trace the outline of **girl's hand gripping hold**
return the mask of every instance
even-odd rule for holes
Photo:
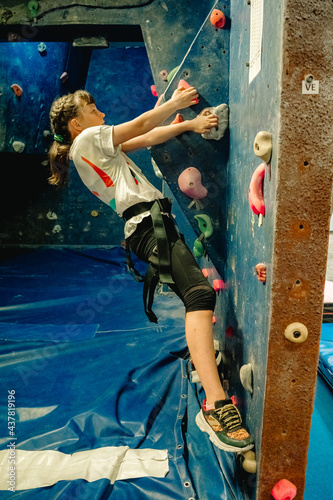
[[[177,103],[177,109],[184,109],[193,105],[197,102],[194,100],[198,98],[198,95],[197,90],[193,87],[187,88],[189,89],[183,89],[185,88],[181,87],[177,89],[176,89],[173,94],[170,100],[176,103]]]

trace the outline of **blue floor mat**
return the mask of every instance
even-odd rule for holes
[[[323,323],[322,327],[321,336],[320,348],[319,365],[319,371],[333,390],[333,323]]]
[[[142,285],[134,281],[126,271],[124,249],[117,247],[82,251],[39,249],[3,259],[0,266],[0,381],[2,389],[0,398],[0,422],[2,430],[7,428],[7,391],[16,390],[16,424],[15,433],[17,450],[57,450],[67,454],[109,446],[127,445],[131,448],[168,449],[169,473],[163,479],[152,477],[116,481],[113,485],[106,479],[90,483],[83,480],[61,481],[50,487],[14,492],[0,491],[1,498],[18,498],[49,500],[85,499],[148,500],[192,499],[209,500],[240,500],[244,498],[239,481],[238,467],[234,455],[218,451],[195,425],[194,418],[199,406],[196,388],[188,381],[183,306],[175,294],[156,296],[154,310],[159,318],[158,326],[151,324],[143,313]],[[10,435],[1,435],[0,449],[6,449]],[[143,273],[144,263],[136,262]]]

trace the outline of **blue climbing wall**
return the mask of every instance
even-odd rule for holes
[[[301,468],[292,453],[292,430],[268,422],[266,434],[269,438],[273,425],[278,429],[273,446],[266,445],[265,468],[260,454],[266,390],[271,390],[280,374],[287,374],[283,388],[295,390],[278,395],[266,411],[284,416],[282,410],[294,407],[295,393],[301,401],[303,395],[312,391],[310,376],[300,384],[293,370],[302,356],[285,341],[282,333],[287,323],[300,318],[312,326],[320,320],[321,261],[314,242],[325,239],[325,221],[332,173],[326,169],[331,160],[318,160],[330,148],[321,146],[327,141],[327,129],[311,134],[304,121],[324,123],[328,107],[320,98],[331,95],[323,69],[327,65],[327,36],[314,44],[314,35],[320,33],[318,21],[325,21],[326,0],[319,6],[303,0],[264,0],[260,74],[249,84],[251,11],[254,1],[139,1],[129,3],[123,0],[90,4],[89,0],[69,5],[59,0],[51,7],[41,4],[34,15],[18,0],[11,0],[1,13],[1,86],[0,151],[4,165],[11,165],[3,174],[4,186],[11,195],[8,201],[1,197],[2,224],[0,233],[2,245],[117,245],[122,237],[122,222],[84,189],[73,172],[67,190],[59,191],[46,186],[47,166],[43,165],[47,144],[47,108],[58,94],[84,87],[95,94],[98,106],[107,113],[107,123],[118,123],[154,106],[156,99],[151,96],[149,86],[155,82],[158,94],[169,98],[181,78],[199,89],[200,103],[183,112],[189,120],[206,107],[226,103],[230,106],[230,127],[221,142],[206,141],[196,134],[188,133],[152,150],[151,154],[168,182],[164,192],[175,199],[174,211],[190,247],[199,233],[195,216],[198,212],[188,207],[190,200],[178,189],[177,178],[184,169],[195,165],[200,171],[209,196],[203,201],[203,212],[211,217],[214,229],[212,237],[204,242],[207,254],[200,262],[211,281],[222,277],[224,284],[218,294],[214,334],[225,354],[223,373],[225,386],[230,394],[236,394],[239,406],[251,431],[255,436],[262,484],[260,495],[267,495],[273,478],[286,472],[284,464],[278,463],[276,450],[282,450],[292,458],[296,477]],[[273,133],[273,154],[270,169],[266,168],[264,184],[266,215],[260,227],[248,204],[248,188],[252,174],[261,161],[253,153],[253,140],[260,129]],[[326,86],[326,92],[301,101],[301,84],[311,62]],[[114,45],[105,50],[73,49],[72,40],[79,35],[105,35]],[[253,396],[243,389],[239,380],[239,367],[249,362],[253,369]],[[208,20],[213,8],[222,9],[227,17],[226,29],[216,30]],[[294,260],[282,277],[285,262],[277,259],[277,246],[283,239]],[[157,184],[147,152],[140,152],[134,158],[153,182]],[[290,356],[290,363],[277,365],[275,374],[266,385],[267,366],[283,359],[281,352]],[[267,284],[258,282],[253,268],[259,261],[267,264]],[[256,478],[251,474],[245,481],[249,497],[256,497]],[[268,361],[269,333],[273,327],[272,338],[277,341],[278,348]],[[316,363],[316,327],[307,351]],[[26,142],[25,153],[12,152],[13,139]],[[171,83],[162,80],[159,75],[180,66]],[[21,84],[25,92],[18,100],[10,89],[11,83]],[[275,305],[275,318],[283,317],[282,325],[272,327],[271,311]],[[38,53],[37,44],[46,41],[47,53],[43,56]],[[68,72],[69,79],[63,86],[58,79],[63,70]],[[314,257],[310,266],[304,265],[310,249]],[[297,197],[287,200],[282,195],[293,192]],[[307,450],[303,445],[301,454],[303,463]],[[289,126],[294,138],[288,144]],[[306,405],[307,415],[311,414],[311,402]],[[322,144],[312,145],[315,138],[320,138]],[[31,67],[39,77],[31,78]],[[311,24],[313,37],[307,37]]]
[[[116,124],[132,119],[153,106],[157,102],[150,89],[153,81],[146,51],[143,42],[116,43],[107,49],[73,48],[70,42],[46,41],[46,52],[40,53],[37,48],[41,42],[33,41],[18,43],[0,42],[0,59],[2,67],[0,82],[5,110],[1,115],[0,149],[4,164],[9,166],[3,171],[2,183],[10,188],[10,196],[1,198],[2,214],[0,236],[2,244],[51,245],[102,245],[119,244],[123,238],[123,221],[105,205],[84,189],[75,169],[71,168],[68,186],[64,189],[55,189],[48,185],[49,169],[47,163],[47,152],[52,140],[50,135],[49,110],[54,99],[58,96],[84,87],[94,95],[98,107],[106,113],[106,124]],[[145,171],[148,178],[160,187],[160,182],[154,175],[149,153],[145,150],[133,153],[133,158]],[[23,88],[23,95],[17,98],[9,86],[15,82]],[[26,144],[23,153],[15,153],[12,145],[15,140]],[[65,69],[69,79],[63,83],[59,78]],[[33,68],[34,78],[28,79]]]

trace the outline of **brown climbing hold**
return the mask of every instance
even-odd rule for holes
[[[10,86],[12,87],[11,88],[16,96],[19,97],[22,95],[23,91],[23,90],[18,84],[14,84]]]

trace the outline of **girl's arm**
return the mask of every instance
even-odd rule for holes
[[[184,109],[194,104],[194,101],[198,96],[197,90],[192,87],[191,88],[185,89],[181,88],[176,90],[169,101],[156,108],[144,113],[138,117],[131,121],[118,125],[114,127],[113,142],[115,147],[128,141],[134,138],[145,134],[159,125],[176,111],[179,109]]]
[[[137,149],[150,147],[168,141],[168,140],[177,136],[184,132],[191,131],[202,134],[208,132],[213,127],[218,127],[218,119],[216,115],[211,114],[207,116],[199,115],[195,119],[182,122],[181,123],[158,127],[143,135],[130,140],[122,144],[122,151],[126,153]]]

